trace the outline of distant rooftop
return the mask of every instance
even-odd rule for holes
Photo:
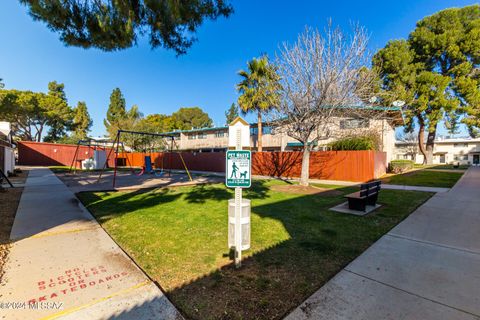
[[[164,134],[188,133],[198,132],[213,131],[220,130],[224,130],[228,129],[228,126],[219,126],[217,127],[198,128],[194,128],[187,130],[176,130],[168,132],[161,132]],[[346,106],[342,108],[356,108],[360,109],[363,108],[367,110],[373,110],[395,112],[400,112],[401,114],[401,109],[402,108],[393,106],[389,107],[383,106],[352,106],[350,107]],[[252,123],[250,123],[250,126],[257,126],[256,122]]]
[[[437,138],[436,138],[434,142],[436,144],[458,143],[480,143],[480,138],[473,138],[468,136],[464,137],[455,137],[445,136],[441,136]],[[395,143],[400,145],[404,144],[405,145],[411,144],[415,144],[418,142],[416,141],[396,141]]]

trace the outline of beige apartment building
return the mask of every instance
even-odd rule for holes
[[[404,123],[399,117],[386,119],[334,119],[332,122],[331,131],[333,133],[329,139],[319,141],[313,150],[327,150],[328,144],[342,137],[355,134],[359,134],[369,131],[376,131],[380,138],[380,148],[387,153],[387,161],[391,161],[393,154],[393,150],[395,146],[395,127]],[[176,148],[183,151],[206,152],[216,152],[228,150],[228,127],[221,127],[207,128],[177,131],[170,133],[175,135]],[[277,132],[271,127],[264,123],[262,140],[263,144],[263,151],[294,151],[302,149],[302,144],[293,138],[283,133]],[[258,141],[258,132],[257,123],[252,123],[250,130],[250,135],[252,150],[256,150]]]
[[[436,139],[434,144],[433,159],[433,164],[448,164],[457,163],[467,165],[471,164],[476,165],[480,165],[480,139],[466,138],[461,138],[441,137]],[[395,158],[412,160],[419,164],[423,163],[424,157],[420,152],[416,141],[409,142],[399,141],[395,145]]]

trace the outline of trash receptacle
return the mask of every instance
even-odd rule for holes
[[[242,247],[241,250],[248,250],[250,247],[250,224],[251,202],[249,199],[242,199],[241,212]],[[229,199],[228,204],[228,247],[229,249],[235,246],[235,199]]]

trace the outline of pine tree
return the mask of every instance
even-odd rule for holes
[[[128,1],[84,0],[41,0],[20,0],[28,9],[34,20],[44,22],[50,30],[59,33],[61,41],[67,45],[88,48],[94,47],[106,51],[113,51],[128,48],[137,43],[138,37],[143,36],[148,38],[152,48],[160,46],[175,50],[177,54],[184,54],[195,40],[196,29],[207,19],[214,20],[221,16],[227,17],[233,12],[233,8],[226,1],[216,0],[150,1],[132,0]]]
[[[232,103],[229,109],[225,112],[226,120],[226,125],[229,125],[233,120],[239,116],[239,112],[238,108],[235,103]]]
[[[390,93],[393,98],[406,101],[408,106],[404,111],[407,131],[413,131],[414,125],[418,125],[418,136],[419,148],[422,153],[427,164],[431,164],[433,160],[434,143],[438,126],[444,121],[450,122],[450,130],[456,130],[456,123],[459,114],[466,114],[461,120],[468,128],[471,135],[476,135],[480,126],[480,73],[478,69],[480,38],[480,5],[474,5],[466,7],[446,9],[419,21],[407,40],[397,40],[391,41],[374,56],[373,63],[380,70],[384,90]],[[427,131],[427,141],[425,142],[424,135]]]
[[[51,142],[57,142],[66,136],[67,132],[72,128],[73,122],[72,123],[73,117],[72,108],[69,106],[64,89],[64,84],[58,83],[54,80],[48,84],[48,94],[41,99],[41,103],[46,112],[47,115],[49,115],[49,119],[46,124],[50,127],[47,136],[45,136],[44,141]]]
[[[104,120],[104,124],[109,135],[112,139],[115,138],[117,131],[120,127],[122,120],[125,119],[127,114],[126,109],[126,103],[122,93],[119,88],[115,88],[112,92],[110,98],[110,103],[107,111],[106,118]]]
[[[73,124],[74,126],[74,136],[79,139],[83,139],[87,138],[90,129],[92,125],[92,120],[90,116],[85,102],[81,101],[77,103],[77,107],[74,110]]]

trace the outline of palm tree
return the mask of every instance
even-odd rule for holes
[[[266,55],[259,58],[254,58],[247,63],[248,70],[242,70],[237,73],[243,78],[237,85],[237,91],[241,94],[238,99],[238,104],[243,114],[250,112],[257,112],[258,116],[258,142],[257,151],[262,152],[262,114],[276,107],[279,101],[280,78],[277,73],[277,69],[274,65],[270,64]]]

